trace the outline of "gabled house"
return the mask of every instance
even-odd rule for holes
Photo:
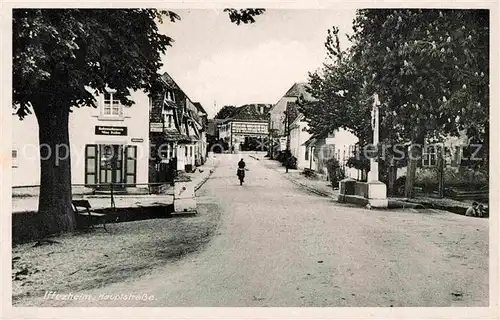
[[[269,135],[271,140],[275,142],[278,146],[276,151],[284,151],[286,148],[286,139],[287,133],[285,132],[286,128],[285,121],[285,113],[289,102],[295,103],[300,96],[307,101],[312,100],[312,97],[306,90],[307,83],[299,82],[301,83],[294,83],[287,91],[284,95],[277,103],[273,105],[269,112]]]
[[[203,109],[200,104],[193,103],[186,94],[166,71],[161,77],[162,84],[161,89],[156,92],[152,99],[150,114],[150,139],[154,155],[151,159],[150,164],[150,182],[158,182],[158,176],[164,176],[158,172],[163,170],[161,164],[168,164],[172,165],[178,170],[192,170],[194,166],[203,163],[206,157],[206,138],[203,133],[205,129],[203,117],[206,117],[206,113]]]

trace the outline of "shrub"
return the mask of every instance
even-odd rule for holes
[[[293,156],[289,156],[284,162],[285,166],[286,165],[288,164],[288,168],[291,169],[297,169],[297,158]]]
[[[329,179],[333,188],[338,187],[339,182],[343,179],[345,178],[345,173],[337,159],[333,158],[331,158],[326,161],[326,166],[328,171]]]

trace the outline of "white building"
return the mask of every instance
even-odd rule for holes
[[[88,107],[72,108],[73,112],[69,115],[69,136],[71,155],[71,175],[74,193],[80,189],[109,189],[108,183],[116,184],[115,189],[126,189],[147,188],[148,178],[149,144],[149,108],[150,100],[147,94],[141,91],[132,92],[130,99],[136,103],[129,107],[121,105],[114,95],[111,89],[105,94],[97,97],[97,108]],[[13,114],[13,149],[12,176],[13,186],[38,186],[40,182],[40,163],[38,129],[37,117],[33,114],[20,121],[17,116]]]
[[[290,124],[290,150],[292,154],[297,160],[297,167],[300,169],[313,167],[311,161],[314,160],[310,156],[309,148],[304,143],[309,140],[311,136],[311,134],[307,132],[308,126],[302,114],[299,114],[294,121]]]
[[[286,137],[287,133],[285,132],[286,128],[285,123],[285,112],[289,103],[295,103],[300,96],[306,101],[310,101],[314,99],[312,97],[306,90],[307,83],[294,83],[281,99],[273,106],[269,112],[269,133],[274,141],[278,142],[278,151],[282,151],[286,149]],[[296,118],[292,116],[291,121]]]
[[[258,150],[264,150],[266,146],[265,142],[268,137],[268,112],[270,108],[270,105],[264,104],[245,104],[247,105],[240,106],[230,118],[224,119],[220,125],[219,136],[223,141],[228,143],[230,149],[233,146],[235,151],[248,148]]]

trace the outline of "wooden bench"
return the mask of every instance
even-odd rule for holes
[[[91,210],[91,206],[88,200],[72,200],[72,204],[74,212],[79,216],[88,218],[88,224],[92,230],[96,226],[102,225],[105,231],[108,232],[106,225],[107,215],[102,213],[92,212]],[[85,210],[78,210],[78,208],[82,208]]]

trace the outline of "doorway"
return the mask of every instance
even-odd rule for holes
[[[113,184],[113,188],[118,190],[124,189],[123,172],[123,150],[122,145],[99,145],[99,153],[100,157],[99,166],[99,179],[100,189],[105,190],[110,190],[110,185],[108,184]]]

